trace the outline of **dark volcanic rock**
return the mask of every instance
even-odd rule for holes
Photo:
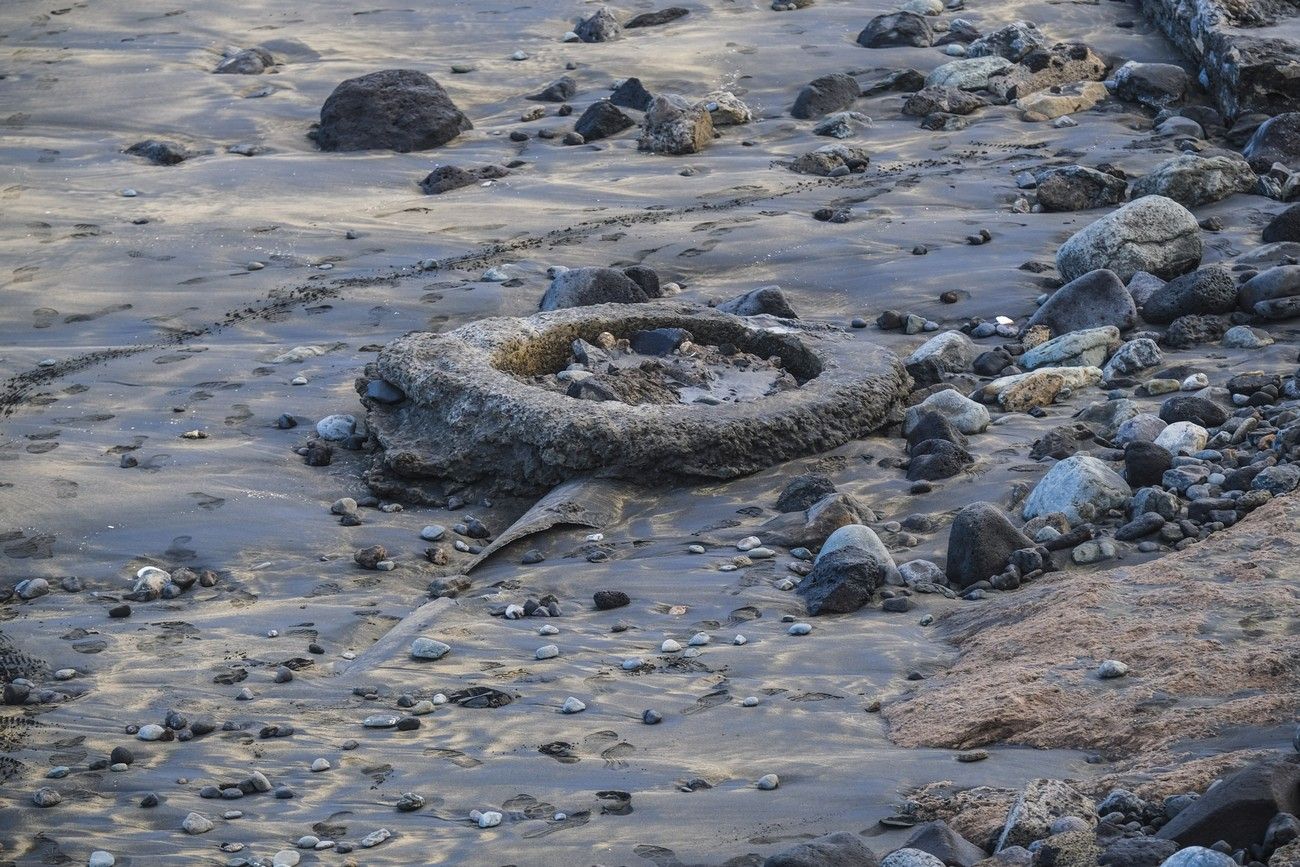
[[[616,590],[601,590],[595,592],[593,599],[595,606],[598,610],[611,610],[624,607],[630,604],[630,598],[625,592]]]
[[[621,111],[609,100],[601,100],[594,103],[583,113],[575,124],[575,131],[581,135],[585,141],[593,141],[609,137],[634,126],[635,122]]]
[[[555,277],[540,301],[539,309],[545,311],[607,303],[643,303],[652,299],[643,287],[623,272],[612,268],[578,268],[563,272]]]
[[[1255,171],[1262,173],[1268,171],[1274,163],[1280,163],[1293,171],[1300,170],[1300,112],[1291,111],[1271,118],[1260,125],[1243,150],[1243,155]]]
[[[903,847],[919,850],[933,855],[949,867],[971,867],[986,857],[985,852],[978,846],[962,837],[942,820],[936,820],[917,825]]]
[[[1125,479],[1132,489],[1160,484],[1165,471],[1171,468],[1173,463],[1173,455],[1166,449],[1151,442],[1138,441],[1127,444],[1124,451]]]
[[[1190,421],[1208,429],[1219,427],[1227,421],[1228,413],[1224,408],[1207,399],[1193,395],[1176,395],[1165,400],[1160,409],[1159,416],[1162,420],[1170,424],[1182,421]]]
[[[1218,265],[1201,268],[1191,273],[1175,278],[1152,295],[1143,306],[1142,317],[1150,323],[1167,324],[1184,315],[1201,315],[1226,313],[1236,309],[1238,301],[1238,287],[1232,273],[1223,267]]]
[[[1182,846],[1196,845],[1208,847],[1225,840],[1233,849],[1246,848],[1262,841],[1271,820],[1280,812],[1295,814],[1300,812],[1300,756],[1292,754],[1252,765],[1225,779],[1180,812],[1158,831],[1158,838],[1177,841]]]
[[[1046,325],[1056,337],[1075,331],[1107,326],[1113,326],[1123,331],[1133,327],[1137,320],[1137,311],[1132,296],[1116,274],[1108,269],[1099,269],[1083,274],[1052,293],[1044,304],[1038,308],[1028,321],[1027,326]]]
[[[349,151],[371,149],[384,149],[405,152],[431,149],[445,144],[472,127],[470,121],[456,106],[440,85],[426,74],[414,70],[398,69],[377,72],[344,81],[338,85],[322,107],[320,125],[315,137],[320,149],[328,151]]]
[[[1267,243],[1286,242],[1300,242],[1300,203],[1289,207],[1274,217],[1262,232],[1262,240]]]
[[[949,536],[946,575],[950,582],[962,587],[984,580],[1002,572],[1015,551],[1034,547],[1034,543],[1024,535],[996,505],[986,502],[976,502],[962,509],[954,519]]]
[[[1118,839],[1105,848],[1097,863],[1105,867],[1158,867],[1181,847],[1176,842],[1157,838],[1140,836],[1136,837]]]
[[[663,25],[679,19],[689,14],[689,10],[682,7],[669,7],[664,9],[637,15],[630,20],[624,25],[625,29],[633,29]]]
[[[635,77],[629,77],[622,82],[612,92],[609,100],[613,105],[644,112],[649,106],[654,96],[646,89],[640,79]]]
[[[421,189],[427,194],[433,195],[440,194],[463,187],[477,184],[483,181],[507,176],[510,172],[501,166],[490,165],[470,170],[454,166],[441,166],[435,169],[420,182]]]
[[[1038,201],[1046,211],[1059,212],[1086,210],[1117,205],[1123,201],[1127,191],[1127,182],[1112,175],[1079,165],[1072,165],[1047,169],[1036,175],[1036,190]]]
[[[959,445],[946,439],[929,439],[919,443],[913,448],[907,474],[908,481],[924,480],[933,481],[951,478],[957,475],[974,462],[973,456]]]
[[[178,164],[189,158],[190,154],[184,147],[170,142],[151,139],[136,143],[125,149],[124,154],[141,157],[157,165],[169,166]]]
[[[857,43],[868,48],[884,48],[910,46],[917,47],[926,47],[932,44],[934,35],[931,25],[923,16],[903,11],[894,13],[879,15],[872,19],[857,37]]]
[[[577,85],[573,78],[567,76],[563,76],[539,92],[526,98],[535,101],[562,103],[572,99],[577,92]]]
[[[776,511],[784,513],[804,511],[828,495],[836,493],[836,487],[829,477],[816,473],[807,473],[792,479],[783,489],[776,502]]]
[[[811,119],[850,108],[860,95],[859,85],[854,77],[841,73],[833,73],[815,79],[801,89],[790,112],[793,117],[800,119]]]
[[[857,610],[870,601],[885,579],[885,566],[865,550],[852,546],[834,550],[818,558],[811,573],[797,587],[799,594],[804,597],[810,615],[849,613]]]
[[[1225,334],[1227,327],[1222,318],[1217,316],[1188,315],[1177,318],[1168,328],[1163,342],[1171,348],[1183,349],[1220,340]]]

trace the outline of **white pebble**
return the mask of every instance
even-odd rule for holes
[[[331,763],[326,758],[318,758],[313,761],[310,767],[311,771],[318,773],[331,769]]]
[[[626,658],[622,663],[622,669],[630,671],[641,667],[644,663],[640,657]]]
[[[740,646],[746,644],[748,640],[743,634],[737,634],[733,639],[733,645]]]
[[[136,736],[140,741],[156,741],[163,737],[165,730],[161,725],[149,723],[139,728]]]
[[[447,703],[449,700],[446,695],[441,693],[437,693],[432,699],[432,703],[435,705],[439,705]]]
[[[539,647],[535,653],[535,658],[539,660],[551,659],[560,656],[560,651],[557,645],[552,644]]]
[[[269,638],[273,638],[278,637],[279,633],[277,629],[271,629],[267,631],[266,636]]]
[[[559,634],[560,631],[557,627],[547,624],[539,627],[538,632],[539,635],[547,636]]]
[[[1126,664],[1117,660],[1104,660],[1098,667],[1098,674],[1101,679],[1109,679],[1122,677],[1129,673],[1130,667]]]
[[[812,630],[811,624],[805,623],[795,623],[789,627],[788,634],[796,636],[801,636],[810,634]]]
[[[483,829],[494,827],[501,824],[503,816],[500,812],[492,811],[485,811],[480,814],[477,820],[478,826]]]
[[[706,550],[704,546],[697,544],[693,544],[688,547],[688,551],[693,554],[697,554],[697,555],[706,553]]]
[[[667,639],[661,644],[660,651],[664,653],[674,653],[680,651],[682,648],[681,644],[675,640],[671,639]]]
[[[518,50],[511,55],[511,59],[517,61],[522,61],[528,59],[529,55],[525,52],[521,50]]]
[[[707,633],[699,632],[692,636],[688,643],[689,645],[697,647],[707,645],[711,639]]]
[[[585,539],[586,542],[598,542],[603,541],[605,537],[604,537],[603,533],[594,533],[586,536]]]
[[[243,817],[243,812],[239,810],[228,810],[223,813],[223,818],[227,820],[235,820]]]
[[[297,851],[291,850],[279,850],[273,857],[272,863],[273,867],[296,867],[300,861],[300,855]]]
[[[557,812],[554,816],[554,821],[565,821],[568,815],[562,812]]]
[[[743,552],[758,548],[762,544],[760,539],[756,536],[749,536],[742,539],[735,544],[736,549]]]
[[[509,604],[506,609],[503,616],[510,620],[522,618],[524,615],[524,608],[517,604]]]
[[[115,856],[108,852],[103,850],[96,850],[91,853],[88,862],[88,867],[112,867],[115,863]]]
[[[745,698],[742,702],[742,706],[747,707],[756,707],[759,703],[759,699],[754,696],[750,696]]]
[[[561,713],[568,714],[574,714],[582,712],[586,709],[586,705],[581,701],[575,697],[569,696],[564,702],[561,708]]]
[[[135,197],[139,195],[135,189],[128,188],[121,191],[121,196],[126,197]]]
[[[55,671],[54,674],[55,679],[62,681],[74,678],[78,674],[75,668],[64,668]]]
[[[773,790],[779,787],[779,777],[775,774],[767,774],[756,780],[756,787],[761,790]]]

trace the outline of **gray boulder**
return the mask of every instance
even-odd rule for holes
[[[639,149],[654,153],[672,155],[697,154],[713,141],[712,116],[704,104],[693,104],[676,94],[659,94],[654,97],[646,110],[642,134],[639,140]]]
[[[1234,848],[1246,848],[1262,840],[1271,820],[1280,812],[1300,814],[1300,756],[1293,753],[1250,765],[1213,786],[1160,829],[1157,836],[1163,839],[1174,840],[1183,846],[1211,846],[1222,839]]]
[[[1017,21],[978,38],[967,46],[966,57],[999,56],[1013,62],[1019,62],[1032,52],[1047,46],[1047,41],[1033,22]]]
[[[909,356],[906,363],[910,365],[922,363],[932,359],[946,372],[959,372],[969,369],[979,350],[968,336],[958,331],[944,331],[931,338]]]
[[[1016,550],[1034,547],[1034,543],[1024,535],[996,505],[986,502],[977,502],[964,507],[955,517],[950,529],[945,573],[949,581],[963,588],[1001,573]]]
[[[1128,282],[1127,289],[1133,297],[1136,304],[1140,307],[1156,292],[1165,286],[1167,281],[1143,271],[1138,271]]]
[[[849,75],[841,73],[832,73],[815,79],[801,89],[790,112],[793,117],[800,119],[814,119],[830,113],[842,111],[851,107],[861,94],[857,80]]]
[[[886,566],[891,573],[897,570],[891,554],[873,530],[861,524],[850,524],[837,529],[824,542],[814,563],[840,549],[852,547],[861,549]]]
[[[927,76],[925,82],[926,87],[953,87],[965,90],[979,90],[988,87],[990,76],[1012,67],[1011,61],[997,55],[959,59],[940,65]]]
[[[1176,852],[1161,863],[1160,867],[1235,867],[1236,861],[1231,857],[1216,850],[1199,846],[1192,846]]]
[[[1027,846],[1034,841],[1044,839],[1051,835],[1051,825],[1057,819],[1068,816],[1077,817],[1092,825],[1096,823],[1096,803],[1061,780],[1035,779],[1026,784],[1010,811],[1001,836],[1001,847],[1016,846]]]
[[[905,847],[894,851],[881,860],[881,867],[945,867],[944,862],[933,855],[918,849],[909,848]]]
[[[573,30],[583,42],[590,43],[606,42],[618,39],[622,33],[622,27],[608,7],[602,6],[592,15],[578,24]]]
[[[1132,194],[1135,198],[1151,195],[1164,196],[1190,208],[1222,200],[1236,193],[1251,193],[1258,183],[1255,173],[1246,161],[1234,155],[1202,156],[1194,154],[1183,154],[1161,163],[1152,172],[1134,182]]]
[[[1163,361],[1163,354],[1156,343],[1149,338],[1140,338],[1125,343],[1114,353],[1103,369],[1103,379],[1108,382],[1133,376],[1157,366]]]
[[[1116,446],[1122,447],[1133,442],[1153,442],[1169,424],[1152,413],[1141,413],[1122,422],[1116,429],[1112,439]]]
[[[771,856],[764,860],[763,867],[878,867],[879,861],[858,835],[842,832],[799,844],[784,852]]]
[[[925,117],[936,112],[957,115],[967,115],[989,104],[987,100],[975,94],[953,87],[926,87],[910,95],[902,107],[902,113],[907,116]]]
[[[1113,175],[1080,165],[1073,165],[1046,169],[1035,176],[1037,200],[1044,210],[1051,212],[1062,212],[1084,210],[1117,205],[1124,200],[1128,186],[1126,181]]]
[[[1174,842],[1151,837],[1138,837],[1117,839],[1105,848],[1098,862],[1102,867],[1157,867],[1178,850],[1178,845]]]
[[[1128,280],[1138,271],[1145,271],[1167,279],[1186,273],[1199,265],[1203,254],[1203,246],[1197,220],[1186,208],[1170,199],[1159,196],[1147,196],[1135,200],[1098,220],[1076,233],[1059,248],[1056,259],[1058,270],[1069,281],[1097,268],[1107,268],[1115,272],[1121,281]]]
[[[1022,514],[1026,520],[1056,512],[1064,514],[1071,525],[1092,521],[1113,508],[1123,508],[1132,494],[1130,486],[1103,461],[1087,455],[1074,455],[1057,463],[1039,481],[1024,503]]]
[[[1212,265],[1175,278],[1164,287],[1152,294],[1142,309],[1142,317],[1149,322],[1167,325],[1183,315],[1202,315],[1228,313],[1238,306],[1238,285],[1231,272],[1222,266]]]
[[[931,395],[919,404],[908,409],[904,419],[904,436],[908,435],[911,429],[917,425],[924,414],[930,412],[936,413],[945,419],[962,434],[977,434],[986,430],[990,422],[990,416],[985,406],[966,397],[953,389],[945,389]]]
[[[1293,111],[1275,116],[1261,124],[1243,149],[1243,156],[1257,172],[1263,173],[1268,171],[1274,163],[1280,163],[1292,171],[1300,170],[1300,112]]]
[[[798,319],[798,315],[792,308],[779,286],[772,285],[758,288],[734,297],[718,304],[716,309],[722,312],[740,316],[770,315],[781,318]]]
[[[872,19],[859,34],[856,41],[860,45],[867,48],[884,48],[909,46],[918,47],[926,47],[931,45],[934,39],[933,29],[925,17],[911,12],[902,11],[894,13],[879,15]]]
[[[539,310],[545,311],[607,303],[643,303],[659,296],[647,293],[644,287],[633,280],[625,272],[610,268],[578,268],[565,271],[555,277],[541,299]]]
[[[1189,76],[1182,67],[1170,64],[1154,63],[1140,63],[1130,60],[1118,69],[1113,78],[1115,95],[1122,100],[1138,103],[1157,110],[1167,107],[1182,100],[1189,85]]]
[[[1086,272],[1076,277],[1050,295],[1045,303],[1038,308],[1029,320],[1026,328],[1044,324],[1054,335],[1061,335],[1080,330],[1112,326],[1122,331],[1132,328],[1137,320],[1137,310],[1131,295],[1114,272],[1104,268]]]
[[[1078,367],[1100,367],[1121,344],[1120,331],[1111,325],[1102,327],[1069,332],[1032,348],[1019,357],[1019,365],[1027,371],[1049,366]]]
[[[1300,315],[1300,265],[1285,265],[1267,269],[1254,276],[1240,287],[1239,302],[1241,309],[1268,319],[1288,319]]]

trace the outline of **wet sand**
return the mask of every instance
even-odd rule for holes
[[[1176,151],[1171,141],[1150,142],[1150,118],[1115,101],[1081,115],[1074,130],[1022,122],[1013,107],[986,108],[962,132],[928,133],[900,114],[897,93],[858,102],[875,123],[853,140],[873,153],[868,172],[835,181],[795,175],[775,164],[826,142],[786,113],[800,85],[825,72],[935,66],[948,59],[936,49],[863,50],[852,41],[869,17],[893,7],[833,2],[781,14],[758,2],[688,2],[689,17],[600,45],[559,42],[587,6],[461,4],[375,11],[330,1],[288,11],[223,1],[151,11],[129,3],[77,4],[60,13],[20,0],[3,12],[3,309],[0,313],[0,373],[9,380],[0,433],[0,564],[6,583],[45,576],[52,595],[0,608],[4,669],[77,667],[84,697],[29,713],[5,709],[0,855],[19,864],[106,848],[123,864],[224,863],[223,840],[266,858],[308,833],[354,840],[382,826],[395,833],[382,847],[350,856],[362,863],[551,864],[717,863],[838,830],[872,830],[917,786],[937,780],[1014,789],[1033,776],[1090,779],[1117,769],[1078,750],[995,747],[987,762],[956,763],[953,749],[899,748],[869,703],[909,690],[908,673],[940,674],[957,659],[954,647],[916,621],[971,604],[927,596],[906,616],[873,611],[816,620],[811,636],[786,636],[782,615],[804,616],[800,598],[776,589],[788,556],[728,574],[715,570],[727,552],[685,553],[701,537],[722,547],[756,531],[788,478],[815,467],[891,521],[917,512],[945,517],[975,499],[1001,502],[1047,469],[1027,459],[1030,443],[1100,392],[1049,408],[1046,419],[1017,415],[975,439],[976,467],[920,496],[881,458],[902,456],[901,438],[871,438],[735,482],[633,496],[606,535],[610,562],[583,559],[584,530],[560,529],[515,545],[473,573],[473,588],[439,619],[436,634],[455,648],[444,661],[418,665],[400,653],[369,670],[341,669],[422,602],[439,570],[424,560],[419,528],[462,516],[418,507],[341,528],[328,507],[339,496],[362,496],[361,456],[343,452],[330,468],[308,468],[293,452],[319,417],[361,410],[351,384],[378,346],[412,329],[447,329],[484,316],[530,314],[547,284],[546,267],[645,263],[702,302],[776,282],[805,319],[841,323],[894,306],[955,326],[970,317],[1027,316],[1044,284],[1019,264],[1051,261],[1057,244],[1100,214],[1011,214],[1016,172],[1058,161],[1110,162],[1137,176]],[[699,96],[721,86],[738,88],[759,117],[693,157],[637,154],[633,132],[588,147],[506,139],[509,129],[570,128],[571,117],[519,123],[528,95],[557,78],[575,61],[575,115],[623,76]],[[341,79],[390,66],[424,69],[441,82],[476,126],[451,145],[426,153],[321,154],[304,135]],[[1131,4],[973,3],[962,14],[986,31],[1018,17],[1122,59],[1173,61],[1173,52]],[[359,722],[407,691],[421,698],[480,684],[517,696],[503,709],[438,708],[415,732],[365,731]],[[110,621],[106,614],[144,564],[217,569],[221,583]],[[614,613],[570,609],[554,639],[536,635],[537,621],[490,619],[487,605],[549,593],[585,603],[602,588],[625,589],[634,603]],[[1207,263],[1249,252],[1276,201],[1241,195],[1195,212],[1226,223],[1208,242]],[[139,743],[122,727],[160,721],[169,707],[253,726],[181,743]],[[527,164],[494,184],[425,197],[416,183],[439,163],[475,166],[519,158]],[[295,800],[202,801],[200,785],[241,780],[255,769],[296,790]],[[1295,352],[1294,332],[1274,328],[1277,345],[1246,358],[1188,353],[1218,385],[1241,365],[1281,367]],[[268,45],[284,63],[274,75],[211,76],[222,46]],[[119,151],[150,136],[212,153],[158,168]],[[64,804],[36,812],[29,794],[57,764],[81,767],[59,784]],[[661,660],[657,644],[706,630],[714,641],[697,660]],[[85,761],[127,744],[138,758],[127,773],[86,772]],[[233,807],[245,815],[198,837],[178,830],[190,809],[215,817]],[[392,573],[358,571],[353,551],[383,543],[399,564]],[[500,533],[527,505],[468,508]],[[897,559],[940,557],[946,523]],[[854,334],[904,352],[924,339],[870,329]],[[855,218],[841,225],[812,222],[813,209],[851,204]],[[271,683],[275,665],[298,657],[313,661],[289,684]],[[502,809],[504,824],[483,831],[466,820],[471,809]],[[407,790],[427,797],[425,810],[399,815],[391,805]],[[1277,730],[1246,732],[1232,748],[1277,744]],[[299,363],[271,362],[298,345],[325,350]],[[631,793],[631,815],[608,813],[610,791]],[[293,724],[292,738],[256,739],[266,723]],[[480,281],[489,266],[506,267],[518,286]],[[651,674],[620,670],[629,655],[659,663]],[[538,752],[555,741],[572,745],[573,763]],[[588,703],[579,716],[555,712],[570,694]],[[224,152],[239,141],[268,148],[253,158]],[[907,835],[893,831],[869,843],[882,853]],[[341,854],[303,852],[306,863],[343,863]],[[521,568],[519,554],[535,546],[548,560]],[[553,641],[561,657],[537,662],[533,650]],[[752,788],[764,773],[780,774],[776,792]],[[351,694],[359,684],[382,686],[376,702]],[[56,589],[67,575],[85,581],[79,595]],[[971,294],[955,306],[936,299],[953,287]],[[994,240],[973,248],[963,238],[983,227]],[[665,714],[657,728],[638,721],[649,706]],[[294,431],[274,427],[286,411],[304,422]],[[136,807],[147,790],[164,798],[153,810]],[[221,685],[214,678],[239,668],[248,679]],[[317,775],[307,767],[320,756],[335,767]],[[679,792],[694,777],[714,788]],[[118,467],[124,449],[141,465]]]

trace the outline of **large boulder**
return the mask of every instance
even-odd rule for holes
[[[1300,265],[1285,265],[1267,269],[1254,276],[1240,287],[1239,304],[1242,309],[1267,319],[1288,319],[1300,315]]]
[[[1135,200],[1098,220],[1076,233],[1059,247],[1056,259],[1058,271],[1069,281],[1097,268],[1109,268],[1122,280],[1127,281],[1138,271],[1145,271],[1167,279],[1186,273],[1199,265],[1203,254],[1203,245],[1197,220],[1185,207],[1170,199],[1160,196],[1147,196]]]
[[[602,6],[592,15],[575,26],[574,31],[583,42],[594,43],[612,41],[617,39],[621,36],[622,28],[614,15],[608,7]]]
[[[1056,336],[1080,330],[1112,326],[1122,331],[1133,327],[1137,320],[1137,311],[1132,297],[1115,272],[1104,268],[1086,272],[1055,291],[1035,312],[1027,323],[1027,328],[1043,324]]]
[[[904,421],[904,436],[908,435],[912,429],[919,425],[922,416],[928,413],[934,413],[945,419],[958,431],[963,434],[976,434],[985,431],[990,423],[990,418],[987,408],[952,389],[945,389],[929,396],[919,404],[908,409]]]
[[[638,77],[629,77],[620,83],[611,93],[608,99],[612,105],[644,112],[648,108],[653,96],[645,87]]]
[[[1171,425],[1178,422],[1187,421],[1193,422],[1205,428],[1216,428],[1227,422],[1228,414],[1223,407],[1209,399],[1195,395],[1181,394],[1170,397],[1162,403],[1159,413],[1160,419]]]
[[[653,98],[645,114],[642,134],[639,140],[640,149],[659,154],[680,155],[698,153],[713,141],[713,127],[711,114],[703,104],[693,104],[676,94],[659,94]]]
[[[1106,382],[1132,377],[1157,366],[1163,361],[1163,354],[1154,340],[1147,338],[1139,338],[1123,344],[1111,357],[1103,369],[1103,377]]]
[[[945,575],[949,581],[963,588],[1001,573],[1016,550],[1034,547],[1034,543],[1024,535],[996,505],[986,502],[976,502],[965,507],[956,515],[950,528]]]
[[[555,277],[541,299],[539,310],[545,311],[607,303],[642,303],[660,296],[647,293],[644,286],[635,281],[623,271],[611,268],[578,268],[565,271]]]
[[[1261,124],[1243,149],[1243,155],[1257,173],[1267,172],[1274,163],[1280,163],[1292,171],[1300,170],[1300,112],[1293,111],[1275,116]]]
[[[965,90],[978,90],[986,88],[989,83],[990,76],[1012,66],[1011,61],[999,56],[990,56],[959,59],[940,65],[927,76],[925,82],[926,87],[953,87]]]
[[[1121,344],[1120,332],[1113,326],[1102,327],[1070,332],[1054,338],[1030,349],[1021,356],[1018,364],[1023,368],[1029,370],[1052,366],[1077,367],[1100,367]]]
[[[634,121],[622,112],[609,100],[600,100],[588,107],[575,124],[575,131],[582,136],[585,141],[594,141],[614,135],[635,125]]]
[[[1054,367],[1000,377],[978,389],[973,397],[987,403],[996,403],[1004,412],[1026,412],[1052,404],[1063,389],[1077,390],[1098,384],[1103,374],[1099,367]]]
[[[910,458],[907,470],[907,478],[911,481],[925,480],[934,481],[952,478],[974,463],[974,458],[963,446],[945,438],[931,438],[919,442],[910,449]]]
[[[1211,265],[1173,279],[1149,298],[1142,309],[1142,317],[1149,322],[1167,325],[1183,315],[1199,315],[1227,313],[1235,309],[1238,303],[1238,285],[1231,272],[1223,266]]]
[[[1094,81],[1083,81],[1054,87],[1050,90],[1041,90],[1029,93],[1015,99],[1015,106],[1021,110],[1022,119],[1028,121],[1045,121],[1088,110],[1100,103],[1107,97],[1108,93],[1102,83]],[[991,80],[991,89],[997,87],[997,80]]]
[[[1118,69],[1113,78],[1115,95],[1122,100],[1138,103],[1157,110],[1162,109],[1181,101],[1189,86],[1189,76],[1182,67],[1170,64],[1129,61]]]
[[[776,503],[776,510],[782,513],[803,512],[827,496],[838,492],[834,483],[828,476],[817,473],[805,473],[791,480],[783,489]]]
[[[824,542],[820,549],[814,564],[823,557],[839,549],[853,547],[862,549],[879,561],[886,564],[886,568],[892,570],[896,569],[893,559],[887,548],[874,531],[865,525],[853,524],[836,529]]]
[[[805,600],[809,615],[848,613],[856,611],[868,603],[884,582],[886,574],[886,565],[870,552],[855,546],[847,546],[819,555],[812,570],[798,586],[798,592]]]
[[[879,15],[872,19],[859,34],[856,41],[860,45],[867,48],[914,47],[926,47],[932,45],[934,33],[930,24],[924,16],[905,11],[899,12]]]
[[[1126,181],[1113,175],[1080,165],[1072,165],[1046,169],[1035,176],[1037,199],[1043,210],[1051,212],[1086,210],[1117,205],[1124,200],[1128,186]]]
[[[1072,525],[1094,520],[1113,508],[1124,508],[1132,494],[1130,486],[1102,460],[1086,455],[1074,455],[1057,463],[1039,481],[1024,503],[1022,514],[1026,520],[1056,512],[1062,513]]]
[[[786,851],[769,857],[763,861],[763,867],[878,867],[878,859],[858,835],[842,832],[801,843]]]
[[[1255,190],[1257,179],[1249,164],[1241,157],[1224,155],[1205,157],[1194,154],[1183,154],[1161,163],[1152,172],[1134,182],[1132,194],[1135,198],[1151,195],[1163,196],[1189,208],[1222,200],[1236,193],[1246,193]]]
[[[953,87],[926,87],[910,95],[902,107],[902,113],[907,116],[924,117],[938,112],[957,115],[968,115],[980,108],[989,105],[988,100],[975,94]]]
[[[1256,763],[1241,770],[1212,787],[1199,798],[1181,811],[1159,830],[1157,836],[1187,846],[1197,845],[1208,847],[1221,840],[1238,850],[1262,842],[1270,821],[1279,813],[1300,814],[1300,756],[1292,754]]]
[[[801,89],[790,112],[793,117],[800,119],[812,119],[850,108],[860,96],[860,88],[856,79],[844,73],[832,73],[815,79]]]
[[[909,356],[906,362],[908,366],[934,360],[944,372],[958,372],[968,370],[979,350],[968,336],[958,331],[944,331],[931,338]]]
[[[338,85],[321,108],[319,128],[315,135],[318,145],[324,151],[347,151],[382,149],[404,152],[432,149],[445,144],[473,126],[437,82],[424,73],[406,68],[376,72],[346,80]]]
[[[1014,22],[976,39],[967,46],[966,56],[971,57],[1000,56],[1012,62],[1020,61],[1034,50],[1045,47],[1047,41],[1034,23],[1022,20]]]

